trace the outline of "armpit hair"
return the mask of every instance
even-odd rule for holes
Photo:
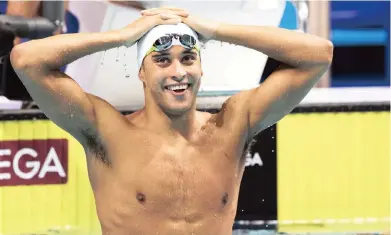
[[[85,129],[81,131],[81,132],[83,136],[86,150],[87,150],[96,156],[96,158],[107,166],[111,167],[111,163],[108,157],[108,155],[105,147],[104,146],[103,142],[97,134],[93,133],[94,132],[88,129]]]
[[[243,151],[242,158],[245,159],[247,155],[250,151],[252,147],[256,142],[256,139],[254,138],[251,140],[246,142],[244,146]]]

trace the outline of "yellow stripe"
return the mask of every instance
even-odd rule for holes
[[[277,130],[278,176],[278,220],[296,220],[372,218],[390,218],[390,212],[390,121],[389,112],[373,112],[363,113],[354,113],[297,114],[288,116],[279,122]],[[359,224],[351,223],[333,223],[322,226],[296,225],[279,225],[279,232],[313,232],[386,231],[390,226],[389,220],[380,222]]]

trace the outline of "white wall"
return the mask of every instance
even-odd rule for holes
[[[107,8],[107,4],[102,1],[69,1],[69,9],[72,13],[76,15],[79,20],[80,28],[80,32],[100,32],[106,12]],[[88,92],[92,92],[91,87],[94,80],[95,74],[95,67],[99,62],[100,56],[97,52],[95,54],[82,58],[74,62],[67,67],[66,73],[73,78]]]

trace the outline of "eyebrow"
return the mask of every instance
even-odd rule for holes
[[[182,53],[183,54],[190,54],[195,56],[199,55],[197,53],[191,50],[187,50]]]
[[[154,58],[165,56],[169,56],[171,54],[167,52],[157,52],[157,54],[151,56]],[[183,54],[190,54],[195,56],[199,55],[197,53],[191,50],[186,50],[181,53]]]
[[[156,54],[151,56],[154,58],[163,56],[167,56],[171,54],[167,52],[159,52]]]

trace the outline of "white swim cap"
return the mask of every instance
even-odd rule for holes
[[[182,35],[186,34],[192,36],[196,41],[195,47],[199,50],[200,48],[200,44],[198,36],[196,32],[187,25],[183,23],[180,23],[176,25],[159,25],[148,31],[143,37],[138,40],[137,45],[137,55],[138,71],[140,70],[142,63],[144,59],[151,51],[156,40],[165,35],[170,34],[175,34]],[[179,40],[173,39],[172,45],[182,45]]]

